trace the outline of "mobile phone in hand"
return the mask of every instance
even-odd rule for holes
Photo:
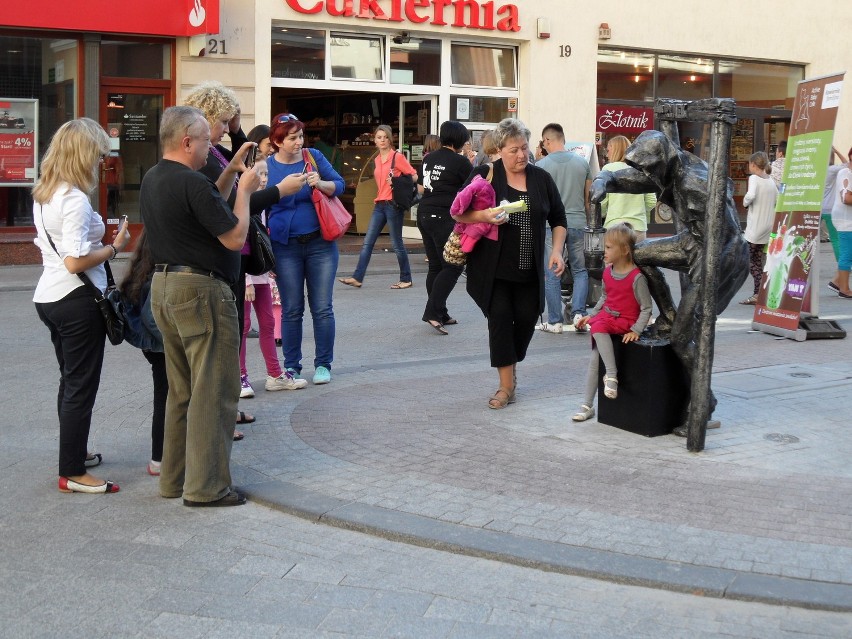
[[[246,156],[245,160],[245,164],[247,169],[251,169],[254,165],[256,160],[257,151],[256,147],[251,149],[250,149]]]

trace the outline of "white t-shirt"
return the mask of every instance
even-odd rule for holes
[[[841,170],[838,174],[834,190],[834,204],[832,210],[832,221],[837,231],[847,232],[852,230],[852,205],[843,204],[841,197],[842,190],[852,190],[852,170],[847,166]]]
[[[763,177],[752,174],[748,180],[748,189],[743,201],[744,206],[748,207],[746,226],[744,236],[747,241],[753,244],[768,244],[774,219],[775,207],[778,194],[774,181],[769,177]]]
[[[101,217],[92,209],[88,197],[77,188],[62,183],[48,203],[44,205],[34,204],[33,216],[37,232],[34,243],[41,249],[44,269],[34,293],[33,302],[46,303],[59,301],[75,289],[84,285],[81,279],[67,270],[63,261],[66,256],[79,257],[103,247],[102,240],[105,230]],[[102,263],[85,271],[92,283],[102,291],[106,288],[106,273]],[[45,229],[56,247],[56,251],[50,244]]]

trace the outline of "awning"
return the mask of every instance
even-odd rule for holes
[[[219,0],[143,0],[131,3],[118,3],[113,0],[19,0],[5,3],[0,16],[0,26],[127,34],[169,36],[189,36],[201,34],[217,34],[219,30]]]

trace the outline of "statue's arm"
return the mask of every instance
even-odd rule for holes
[[[626,193],[633,194],[652,193],[656,192],[656,185],[643,173],[632,166],[615,172],[603,171],[593,180],[590,191],[590,200],[594,203],[601,202],[608,193]]]

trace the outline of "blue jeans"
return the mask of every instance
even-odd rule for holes
[[[333,290],[339,259],[337,243],[326,241],[320,236],[304,244],[292,239],[287,245],[272,241],[276,262],[275,270],[281,301],[281,334],[285,368],[301,371],[303,323],[306,287],[313,324],[315,347],[314,367],[323,366],[331,370],[335,337],[335,320],[332,301]]]
[[[375,243],[382,229],[387,223],[394,251],[395,251],[399,265],[401,282],[412,282],[411,271],[408,256],[402,240],[403,212],[398,210],[390,201],[378,201],[375,205],[360,253],[358,263],[352,277],[359,282],[363,282]]]
[[[544,257],[545,279],[545,297],[547,312],[547,324],[563,323],[561,288],[561,277],[556,275],[548,267],[549,257],[552,250],[552,233],[551,228],[547,225],[546,232]]]
[[[567,233],[566,244],[568,248],[568,265],[573,276],[572,317],[577,314],[585,315],[587,310],[587,303],[589,288],[589,278],[585,263],[584,244],[584,229],[568,228]]]
[[[566,245],[568,250],[568,263],[565,267],[570,268],[573,279],[573,292],[570,318],[577,314],[585,315],[587,310],[588,286],[588,273],[585,266],[584,243],[584,229],[567,229]],[[545,296],[548,317],[547,321],[551,324],[563,322],[561,291],[561,277],[557,276],[546,267],[552,247],[552,233],[549,226],[546,230],[545,247]]]

